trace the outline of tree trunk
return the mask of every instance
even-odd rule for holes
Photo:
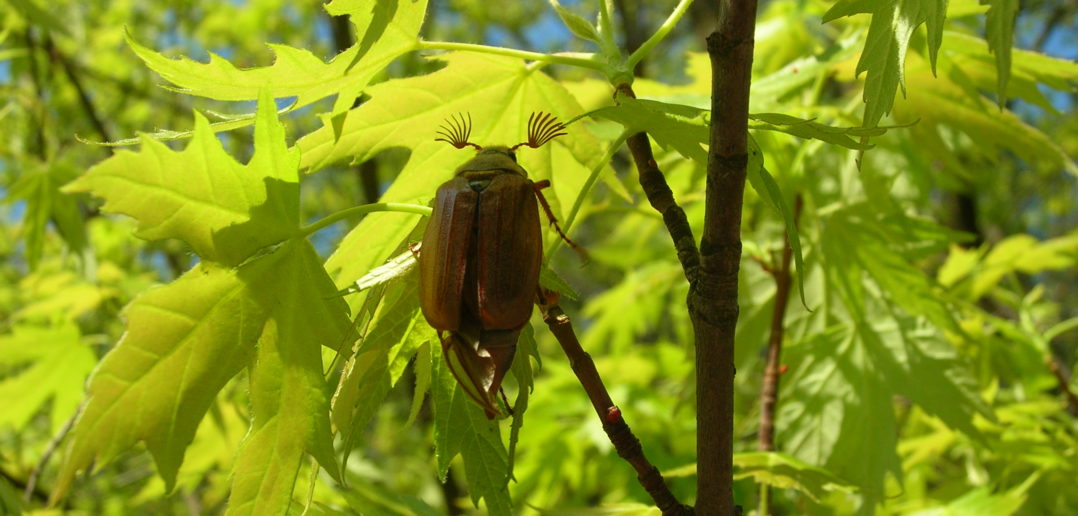
[[[756,11],[756,0],[720,0],[718,25],[707,41],[712,67],[712,121],[707,175],[705,223],[700,247],[701,259],[700,274],[690,290],[688,302],[696,340],[697,401],[697,513],[704,515],[735,515],[732,484],[734,358],[734,336],[738,314],[738,275],[741,252],[740,228],[747,162],[747,122]]]

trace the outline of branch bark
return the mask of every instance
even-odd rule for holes
[[[776,292],[774,310],[772,315],[767,355],[761,391],[761,405],[760,424],[758,436],[758,446],[761,451],[775,451],[774,438],[775,418],[781,375],[780,365],[785,326],[784,322],[792,281],[791,267],[792,251],[788,235],[785,237],[781,260],[777,267],[769,270],[776,283]],[[770,485],[761,484],[760,508],[758,514],[765,516],[769,515]],[[794,225],[798,223],[803,203],[801,195],[796,195],[793,215]]]
[[[49,153],[48,142],[45,134],[46,120],[45,100],[46,96],[44,87],[38,66],[37,57],[37,45],[31,27],[27,27],[24,37],[27,48],[27,55],[29,71],[38,103],[30,108],[31,115],[37,119],[32,125],[35,139],[35,153],[43,162],[47,161]]]
[[[568,317],[556,303],[540,305],[546,323],[568,357],[571,367],[587,394],[605,431],[618,454],[632,466],[637,473],[639,482],[649,494],[664,516],[681,516],[694,514],[692,508],[679,502],[670,491],[657,467],[651,464],[644,454],[641,444],[632,432],[617,406],[612,401],[590,356],[580,345]]]
[[[1078,396],[1070,389],[1068,377],[1069,376],[1061,360],[1050,350],[1047,355],[1045,361],[1049,369],[1057,381],[1057,384],[1067,401],[1068,411],[1073,415],[1078,415]]]
[[[693,233],[683,209],[677,204],[661,170],[658,166],[654,157],[649,139],[646,133],[640,132],[629,137],[626,142],[638,172],[640,184],[650,204],[661,215],[671,237],[686,277],[691,285],[695,281],[699,267],[699,253]],[[635,93],[628,84],[622,84],[617,87],[617,94],[635,98]]]
[[[734,337],[739,308],[737,301],[741,246],[740,235],[743,197],[747,162],[747,126],[756,12],[756,0],[720,0],[718,27],[706,40],[712,67],[712,118],[706,186],[705,222],[700,246],[701,264],[697,281],[691,286],[688,302],[696,339],[697,403],[697,513],[711,515],[735,515],[732,485],[734,356]]]
[[[376,202],[380,199],[377,162],[373,159],[368,159],[356,167],[357,178],[363,196],[362,203],[367,204]],[[327,14],[330,24],[333,40],[337,53],[341,53],[349,48],[355,43],[352,33],[352,25],[348,15],[331,16]],[[358,107],[361,103],[361,98],[356,98],[352,108]]]
[[[68,57],[63,54],[50,38],[46,36],[45,43],[45,48],[51,60],[57,62],[76,91],[81,107],[102,141],[109,142],[113,141],[110,132],[106,127],[103,120],[99,115],[89,94],[78,74],[77,70]]]
[[[775,280],[776,286],[775,303],[771,321],[768,350],[761,391],[761,409],[758,445],[760,450],[771,451],[775,450],[774,437],[775,410],[777,406],[780,380],[780,368],[782,345],[785,327],[784,320],[792,282],[791,268],[792,250],[787,236],[785,240],[781,259],[777,269],[773,268],[769,271]],[[802,207],[802,199],[800,195],[795,197],[794,224],[798,222]]]

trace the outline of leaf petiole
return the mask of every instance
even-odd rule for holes
[[[646,56],[650,53],[652,49],[666,37],[676,25],[684,15],[693,2],[693,0],[681,0],[668,17],[652,36],[645,41],[640,47],[630,55],[626,62],[626,69],[631,70]]]
[[[594,54],[588,53],[558,53],[552,54],[501,47],[477,44],[440,41],[421,41],[417,43],[416,48],[420,50],[434,50],[465,51],[512,57],[539,62],[577,66],[607,72],[610,67],[594,59]]]
[[[392,211],[417,214],[428,216],[432,213],[432,208],[425,206],[403,203],[371,203],[342,210],[334,213],[309,225],[299,228],[298,235],[305,237],[333,224],[337,222],[353,216],[361,215],[376,211]]]

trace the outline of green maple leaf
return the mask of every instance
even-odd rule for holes
[[[904,92],[904,65],[910,37],[921,24],[927,24],[929,56],[934,70],[942,37],[943,25],[946,15],[947,0],[840,0],[823,17],[824,22],[859,13],[871,13],[872,17],[864,49],[856,68],[856,74],[867,72],[864,93],[866,105],[863,123],[863,127],[875,127],[883,117],[891,111],[898,87],[902,86]]]
[[[953,162],[953,152],[940,140],[941,126],[957,129],[968,135],[975,146],[992,159],[1003,149],[1012,151],[1028,162],[1052,169],[1063,168],[1073,174],[1078,174],[1078,167],[1057,140],[1023,121],[1011,111],[1002,108],[982,93],[998,86],[995,60],[989,54],[986,40],[952,32],[945,32],[946,58],[941,61],[941,78],[932,77],[923,62],[918,66],[911,66],[907,78],[911,87],[906,101],[895,104],[895,118],[902,120],[918,120],[911,130],[915,132],[918,143],[950,168],[961,173],[962,167]],[[1007,94],[1001,97],[1020,98],[1049,110],[1055,111],[1039,88],[1042,84],[1062,91],[1071,91],[1078,80],[1078,64],[1027,51],[1015,50],[1014,70],[1008,81]]]
[[[852,486],[825,469],[813,466],[782,452],[740,452],[733,455],[733,463],[736,469],[734,475],[735,480],[750,477],[758,483],[767,485],[780,489],[794,489],[804,494],[817,503],[826,498],[829,492],[837,490],[852,491]]]
[[[444,480],[451,462],[458,454],[462,457],[473,503],[477,505],[480,498],[485,499],[487,514],[506,515],[511,514],[512,505],[507,488],[508,476],[508,455],[501,437],[497,421],[488,419],[476,403],[469,399],[460,387],[445,362],[439,346],[434,346],[432,356],[432,396],[434,411],[434,435],[439,475]]]
[[[321,356],[322,346],[341,346],[349,326],[347,311],[314,251],[299,230],[298,150],[288,150],[272,97],[265,92],[260,99],[255,131],[255,155],[244,167],[225,154],[204,119],[198,123],[193,140],[183,152],[174,152],[150,140],[139,153],[122,152],[90,170],[69,188],[89,190],[107,200],[106,206],[137,218],[142,236],[183,239],[199,252],[204,261],[173,283],[142,295],[126,309],[127,331],[91,378],[87,407],[73,430],[55,496],[62,496],[78,471],[87,469],[94,459],[105,462],[139,441],[145,441],[169,490],[198,424],[219,390],[243,367],[251,363],[253,424],[236,460],[231,507],[233,513],[283,514],[288,508],[295,479],[304,453],[312,453],[329,472],[335,473]],[[252,365],[256,341],[261,345]]]
[[[361,345],[346,363],[333,398],[332,419],[346,444],[345,450],[350,451],[375,414],[388,392],[398,381],[418,349],[426,343],[438,344],[437,333],[427,324],[419,310],[416,278],[412,277],[387,285],[383,295],[377,300],[378,306],[365,328]],[[423,397],[425,389],[416,394],[420,401]]]
[[[15,326],[12,334],[0,336],[0,365],[19,371],[0,381],[0,399],[5,400],[4,408],[0,413],[0,426],[11,424],[19,431],[51,399],[50,415],[54,429],[58,429],[75,411],[81,398],[84,381],[96,364],[96,358],[92,350],[81,342],[78,328],[70,322],[53,328],[41,328],[30,326]],[[30,366],[23,368],[18,368],[26,364]]]
[[[189,244],[201,258],[229,265],[237,265],[260,249],[292,237],[298,224],[298,177],[296,171],[299,154],[284,145],[284,131],[270,105],[273,124],[261,123],[255,130],[256,150],[249,164],[241,165],[226,153],[210,128],[207,120],[196,113],[194,136],[185,149],[177,152],[146,136],[142,137],[143,148],[137,152],[122,150],[92,168],[84,175],[64,187],[65,192],[91,192],[106,200],[103,210],[130,215],[138,221],[138,236],[148,239],[178,238]]]
[[[884,476],[889,472],[901,479],[901,465],[896,451],[897,437],[896,422],[892,406],[892,395],[880,377],[879,372],[862,346],[858,345],[855,332],[834,327],[811,342],[790,349],[789,360],[793,363],[801,363],[797,376],[788,382],[793,388],[780,408],[777,419],[784,422],[778,437],[790,454],[810,464],[819,465],[842,478],[854,482],[861,488],[868,508],[884,497]]]
[[[246,294],[243,284],[232,270],[205,261],[167,286],[144,293],[125,309],[126,331],[114,349],[107,354],[91,378],[87,404],[72,432],[53,497],[63,496],[78,471],[88,468],[95,459],[100,463],[107,462],[139,441],[145,441],[158,466],[158,471],[170,487],[200,419],[218,392],[246,363],[266,317],[265,311]]]
[[[35,269],[42,256],[45,243],[46,228],[51,220],[72,250],[78,253],[86,244],[86,233],[76,200],[70,196],[60,194],[60,186],[70,179],[71,168],[67,160],[55,159],[47,165],[32,168],[22,173],[17,181],[11,186],[6,201],[11,202],[22,199],[26,201],[26,214],[24,218],[23,232],[26,248],[25,254],[31,269]]]
[[[322,372],[321,345],[342,345],[350,323],[343,300],[332,296],[336,290],[325,272],[313,247],[304,240],[291,240],[269,255],[259,258],[240,271],[239,276],[269,313],[269,319],[258,343],[258,351],[251,373],[251,396],[253,417],[251,429],[241,446],[232,472],[233,482],[228,514],[286,514],[291,500],[293,487],[305,453],[311,453],[330,474],[336,475],[329,421],[329,409],[325,382]]]
[[[410,2],[376,2],[374,6],[337,0],[326,7],[332,15],[350,15],[363,36],[357,43],[339,54],[327,63],[306,50],[285,45],[269,44],[276,55],[276,61],[270,66],[240,70],[223,58],[211,53],[209,63],[199,63],[186,58],[173,60],[139,44],[127,35],[127,43],[149,67],[186,93],[215,99],[236,101],[257,99],[263,89],[269,89],[274,98],[296,97],[295,107],[301,107],[333,94],[347,92],[345,101],[349,107],[352,101],[377,73],[383,70],[393,59],[414,48],[427,6],[426,0]]]
[[[986,14],[986,37],[990,50],[996,56],[997,80],[997,98],[1000,108],[1005,105],[1007,97],[1007,89],[1011,73],[1011,54],[1014,41],[1014,31],[1019,5],[1018,0],[980,0],[981,5],[988,4],[990,8]]]

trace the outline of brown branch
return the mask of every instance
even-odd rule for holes
[[[376,203],[379,198],[378,166],[376,161],[371,158],[356,166],[356,177],[363,196],[360,201],[364,203]],[[334,46],[338,54],[346,50],[356,43],[352,35],[352,25],[349,16],[344,15],[338,16],[331,16],[326,12],[327,19],[329,19]],[[361,97],[356,97],[352,107],[357,107],[362,103]]]
[[[759,433],[758,437],[759,449],[766,451],[774,451],[774,420],[780,380],[780,360],[785,327],[784,320],[792,282],[791,268],[792,250],[787,234],[784,244],[781,261],[777,268],[767,269],[776,282],[776,292],[774,308],[771,321],[767,358],[761,391],[761,409]],[[801,196],[795,196],[794,225],[798,222],[803,204]]]
[[[708,37],[707,45],[712,67],[712,118],[706,186],[705,222],[700,247],[700,271],[696,282],[691,285],[688,303],[696,339],[697,405],[697,513],[710,515],[736,515],[732,486],[734,358],[734,337],[738,313],[738,275],[741,253],[740,235],[744,186],[746,177],[748,104],[754,43],[753,38],[757,2],[753,0],[720,0],[717,30]]]
[[[460,516],[466,512],[457,501],[465,496],[461,488],[456,479],[451,467],[446,474],[445,482],[440,482],[443,496],[446,506],[448,516]]]
[[[0,477],[7,481],[11,486],[21,490],[26,488],[28,482],[20,477],[1,468],[0,469]],[[35,498],[43,504],[48,503],[49,494],[38,488],[31,490],[29,499],[23,499],[24,503],[29,503]]]
[[[589,354],[581,347],[568,317],[555,302],[540,305],[545,321],[569,359],[571,367],[587,394],[610,440],[618,454],[632,466],[637,473],[639,482],[649,494],[664,516],[693,514],[692,508],[679,502],[670,491],[660,471],[648,461],[638,440],[632,432],[617,406],[613,403]]]
[[[38,101],[37,105],[30,110],[33,115],[38,118],[37,122],[32,124],[36,141],[36,153],[42,162],[47,161],[48,154],[47,139],[45,134],[46,118],[45,100],[46,96],[40,75],[36,53],[37,45],[30,27],[29,26],[24,34],[27,50],[29,72]]]
[[[56,46],[49,37],[45,39],[45,48],[49,55],[51,60],[59,63],[66,76],[75,89],[84,112],[103,141],[108,142],[113,141],[109,132],[104,124],[103,120],[99,117],[92,101],[82,83],[75,68],[70,61]]]
[[[626,142],[638,171],[640,184],[650,204],[661,215],[674,243],[678,258],[682,265],[686,277],[691,285],[695,281],[699,265],[699,253],[693,233],[683,209],[677,204],[662,172],[655,161],[647,133],[641,132],[629,137]],[[636,98],[632,88],[627,84],[622,84],[617,87],[617,93],[632,98]]]
[[[782,345],[785,327],[784,320],[792,282],[791,268],[792,250],[787,233],[784,243],[781,260],[777,267],[768,270],[775,280],[776,286],[776,294],[771,323],[767,357],[761,391],[761,410],[758,440],[759,448],[764,451],[771,451],[775,450],[774,441],[775,413],[777,405],[781,371],[780,366]],[[768,505],[770,486],[762,483],[764,492],[760,498],[760,509],[757,514],[766,516],[770,513]],[[795,226],[799,219],[803,203],[801,195],[796,195],[793,219]]]
[[[1068,409],[1072,415],[1078,415],[1078,397],[1073,390],[1070,389],[1069,382],[1064,367],[1061,363],[1061,360],[1050,351],[1045,358],[1047,366],[1057,381],[1057,385],[1067,399]]]
[[[1054,8],[1051,13],[1047,16],[1040,33],[1034,41],[1032,49],[1043,53],[1043,49],[1048,39],[1057,26],[1069,15],[1074,13],[1078,8],[1078,2],[1071,1],[1066,3],[1061,3]]]
[[[615,0],[616,6],[616,12],[620,14],[619,18],[621,22],[622,33],[625,38],[625,50],[630,54],[636,51],[644,42],[647,34],[640,26],[641,13],[647,6],[647,2],[632,2],[632,5],[628,5],[626,0]],[[634,76],[638,77],[642,77],[646,76],[646,60],[640,60],[635,66],[633,72]]]
[[[70,433],[79,417],[85,408],[86,404],[85,398],[75,411],[56,435],[48,442],[44,451],[36,466],[32,471],[26,483],[24,491],[24,501],[28,503],[38,491],[37,485],[41,474],[54,454],[68,434]]]

